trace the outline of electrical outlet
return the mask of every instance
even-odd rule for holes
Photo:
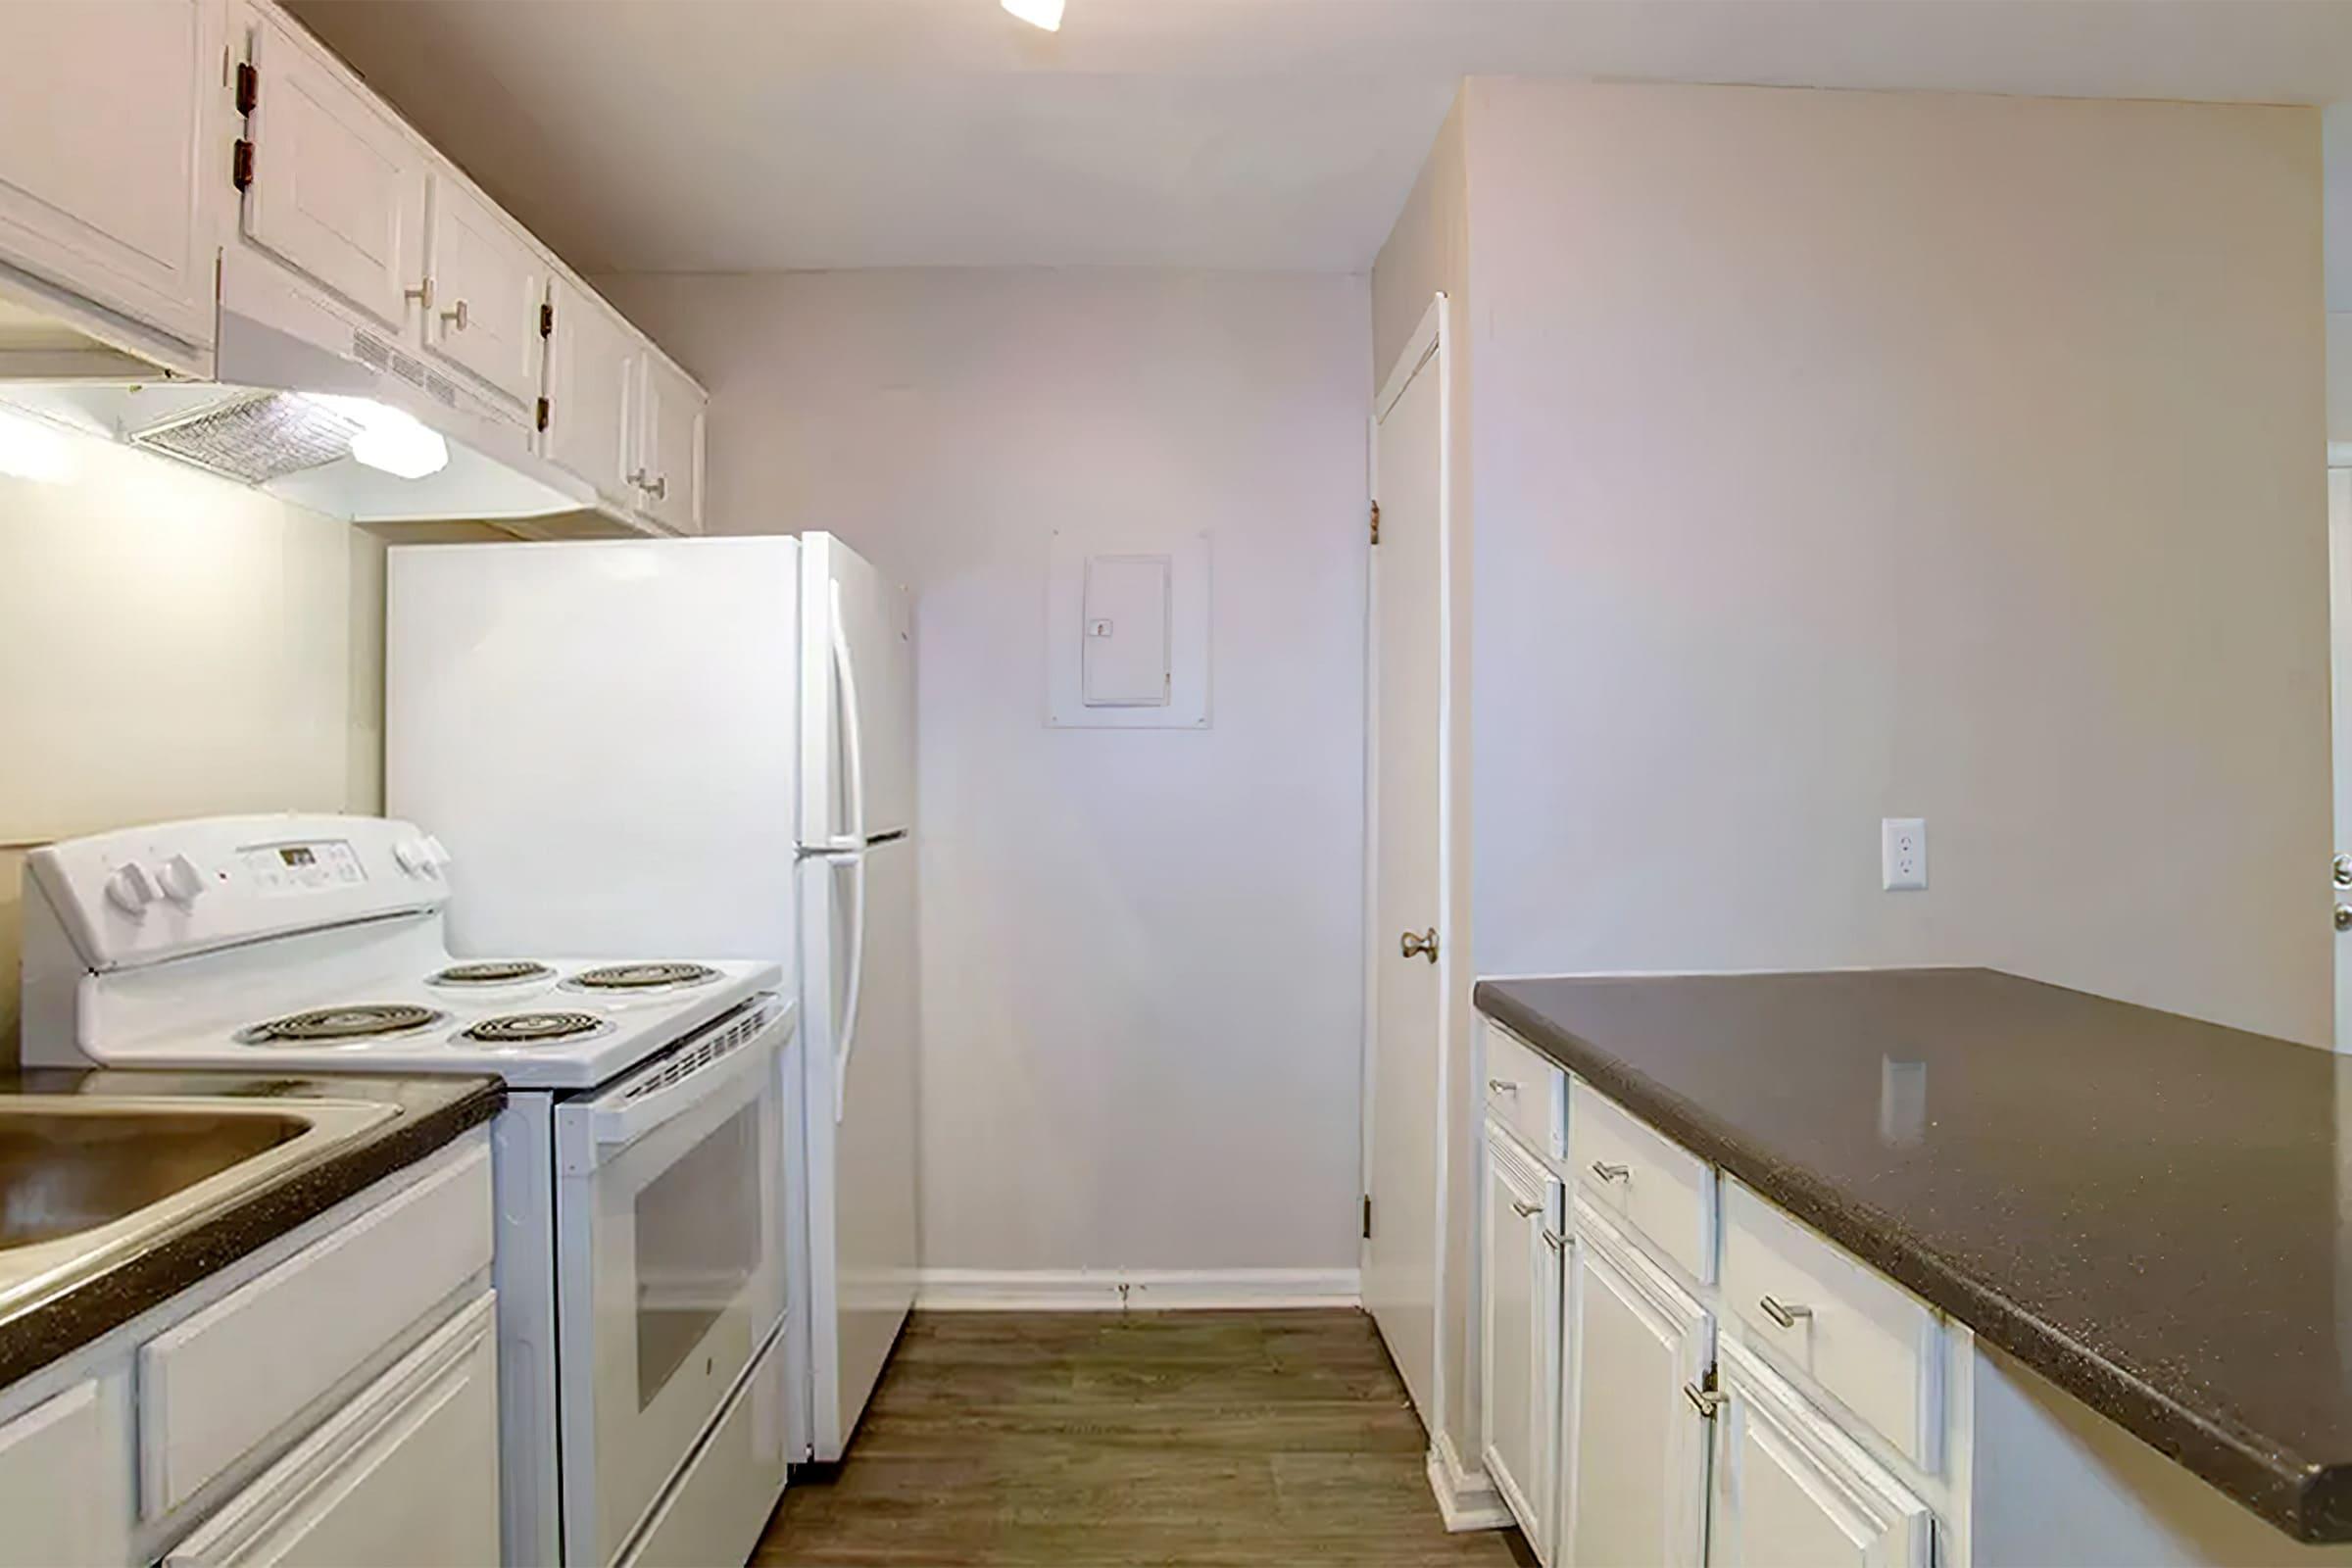
[[[1882,825],[1882,858],[1883,885],[1886,890],[1925,890],[1928,885],[1928,851],[1925,818],[1884,818]]]

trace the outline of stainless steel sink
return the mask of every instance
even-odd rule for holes
[[[338,1101],[251,1101],[220,1098],[90,1099],[0,1095],[0,1312],[87,1271],[103,1267],[190,1224],[397,1113],[394,1105]]]

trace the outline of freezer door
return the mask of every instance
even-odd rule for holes
[[[914,806],[914,672],[910,602],[906,591],[829,534],[804,535],[802,705],[804,731],[802,817],[804,840],[814,847],[861,841],[912,827]]]
[[[395,547],[387,564],[385,799],[444,841],[453,856],[451,945],[466,954],[789,958],[796,945],[793,899],[799,751],[798,541],[773,538]]]
[[[810,1374],[813,1458],[839,1459],[912,1302],[917,1254],[915,1173],[916,1058],[918,1047],[915,844],[903,837],[858,854],[804,863],[804,1129],[808,1164]]]

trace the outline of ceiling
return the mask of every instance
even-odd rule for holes
[[[1123,265],[1363,270],[1396,213],[1461,74],[1478,74],[2314,103],[2352,99],[2352,0],[1072,0],[1058,35],[1031,29],[988,0],[291,0],[300,17],[545,240],[584,270],[743,270],[881,266]]]

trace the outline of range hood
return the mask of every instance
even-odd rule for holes
[[[0,301],[0,361],[12,378],[0,381],[0,403],[68,427],[147,450],[356,524],[474,520],[525,537],[640,533],[643,527],[601,498],[589,482],[540,458],[516,413],[295,280],[270,262],[232,244],[221,252],[217,341],[211,363],[123,351],[129,344],[83,339],[74,312],[46,308],[39,296]]]

